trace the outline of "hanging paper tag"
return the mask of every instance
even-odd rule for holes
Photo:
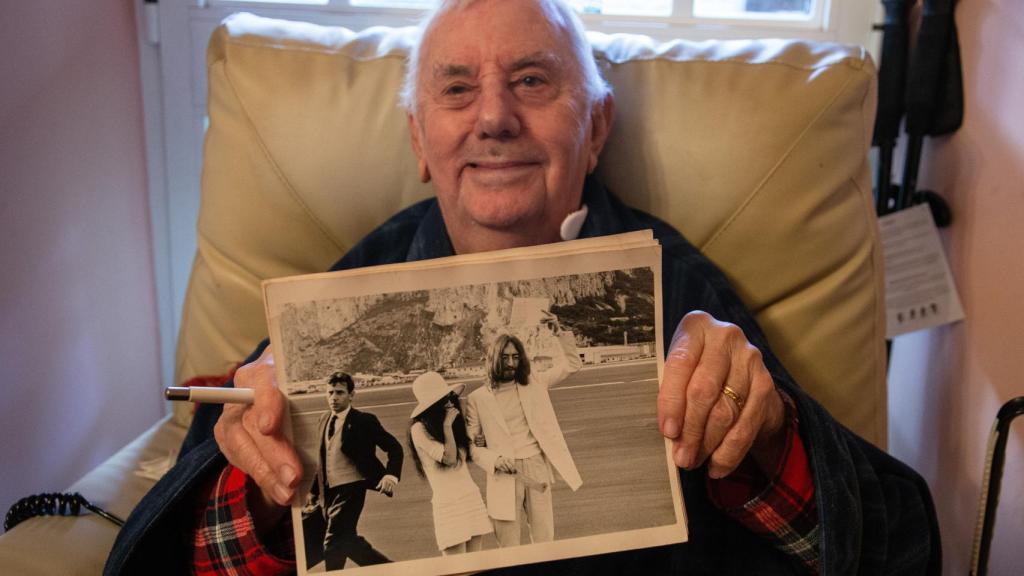
[[[887,318],[887,338],[964,319],[964,314],[931,213],[927,205],[923,204],[881,217],[879,221],[883,249]]]

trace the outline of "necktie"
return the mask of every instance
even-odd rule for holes
[[[328,429],[328,438],[329,442],[333,438],[335,431],[335,424],[337,420],[337,414],[332,414],[329,424]]]

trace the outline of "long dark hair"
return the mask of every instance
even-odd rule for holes
[[[462,459],[464,453],[467,463],[472,460],[469,450],[470,442],[467,433],[460,398],[453,392],[440,399],[410,421],[410,425],[408,433],[408,441],[417,471],[421,477],[425,477],[423,466],[412,438],[412,425],[417,422],[421,423],[429,437],[443,444],[445,443],[443,422],[445,415],[445,404],[450,399],[459,413],[453,423],[452,428],[457,450],[455,467]],[[437,462],[441,467],[446,465],[442,462]]]
[[[507,333],[503,333],[498,336],[492,344],[489,350],[486,365],[490,385],[495,386],[500,379],[502,371],[502,352],[509,343],[513,345],[519,355],[519,363],[513,378],[519,385],[527,385],[531,371],[530,362],[523,344],[517,337]]]

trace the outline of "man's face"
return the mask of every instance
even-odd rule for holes
[[[548,6],[533,0],[482,0],[464,9],[455,9],[438,17],[423,42],[418,69],[416,113],[408,118],[422,176],[432,179],[451,239],[458,253],[558,241],[561,220],[580,207],[583,178],[595,167],[611,121],[612,103],[590,106],[583,85],[583,76],[568,37],[560,25],[552,24]]]
[[[349,392],[345,383],[340,383],[335,385],[330,385],[328,389],[327,400],[330,407],[335,413],[343,411],[350,406],[354,392]]]
[[[520,362],[520,354],[514,345],[510,342],[506,344],[501,353],[500,361],[501,373],[501,381],[511,381],[514,377]]]

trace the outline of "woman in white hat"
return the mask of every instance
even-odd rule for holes
[[[411,386],[418,403],[411,414],[409,436],[417,471],[426,478],[432,489],[432,501],[435,535],[439,549],[446,555],[481,550],[482,536],[494,531],[478,487],[471,478],[466,463],[470,460],[469,441],[458,397],[465,385],[447,385],[443,377],[435,372],[428,372],[419,376]]]

